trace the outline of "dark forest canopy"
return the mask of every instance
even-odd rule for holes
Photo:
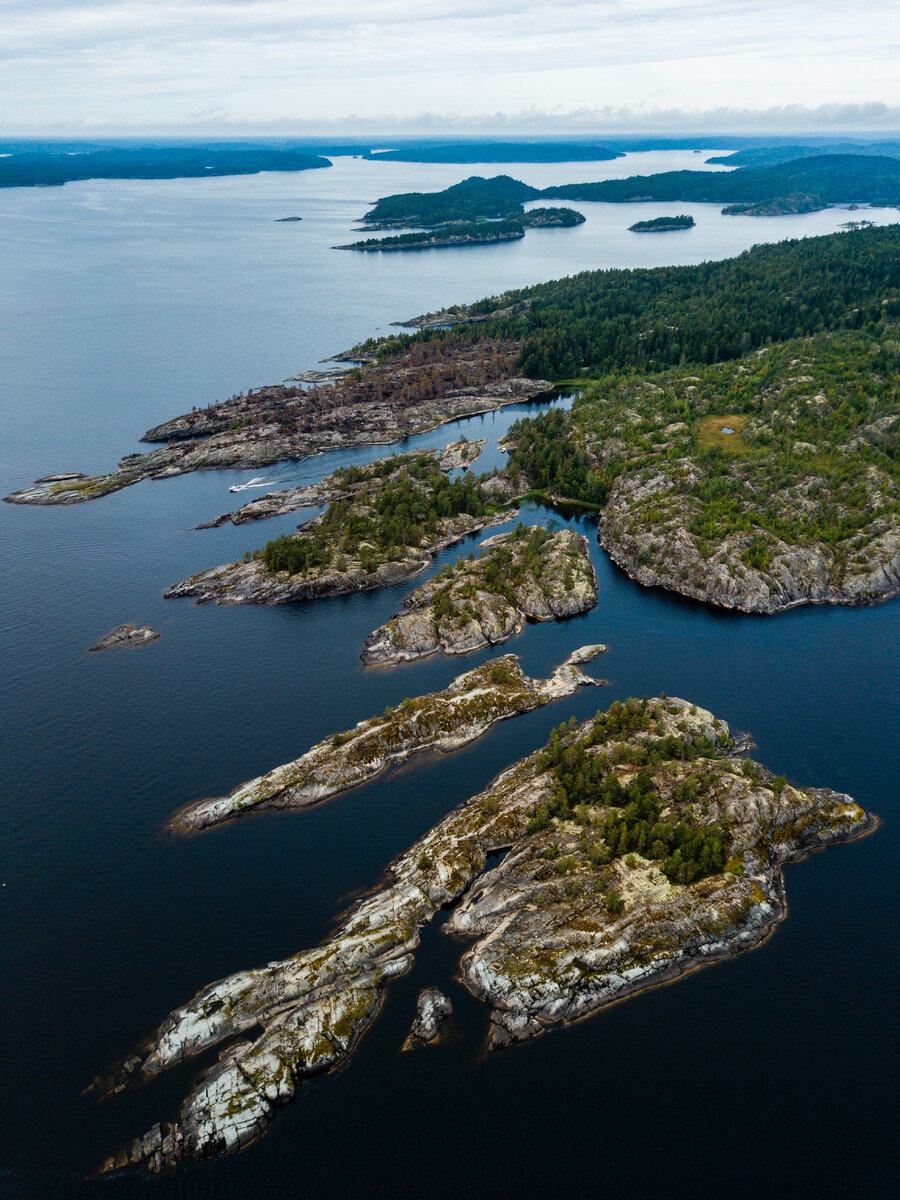
[[[378,161],[428,162],[441,163],[521,163],[587,161],[605,161],[624,156],[622,152],[607,145],[582,143],[505,141],[501,142],[460,142],[429,146],[412,146],[380,152],[372,152],[366,156]]]
[[[506,175],[501,175],[490,179],[473,176],[439,192],[424,193],[420,192],[404,193],[381,198],[364,218],[365,222],[382,227],[404,225],[429,227],[441,224],[462,223],[485,219],[505,219],[522,216],[522,202],[539,197],[540,191]]]
[[[879,155],[846,154],[840,155],[825,154],[765,167],[744,167],[732,172],[680,171],[578,184],[556,186],[545,189],[542,195],[559,198],[613,202],[641,200],[710,202],[726,204],[767,202],[784,195],[802,193],[817,197],[824,204],[853,202],[857,203],[900,204],[900,159]]]
[[[137,148],[116,147],[65,152],[38,150],[21,150],[0,158],[0,187],[57,186],[69,182],[92,179],[163,179],[254,174],[264,171],[289,172],[331,167],[328,158],[294,151],[260,148],[151,147]]]
[[[767,344],[828,330],[863,329],[878,332],[885,322],[900,317],[900,224],[757,246],[734,258],[691,266],[593,271],[484,299],[453,315],[458,324],[449,329],[432,328],[370,344],[385,357],[417,340],[445,339],[472,342],[497,336],[521,342],[518,369],[531,377],[560,379],[615,370],[661,370],[683,363],[709,364],[736,358]]]

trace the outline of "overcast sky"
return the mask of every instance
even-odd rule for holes
[[[396,129],[560,132],[673,128],[900,129],[900,0],[555,0],[82,0],[0,0],[0,133],[268,132],[369,131]]]

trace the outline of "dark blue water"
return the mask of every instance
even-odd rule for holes
[[[392,702],[441,686],[484,655],[368,672],[357,661],[362,638],[394,612],[410,585],[369,595],[274,609],[201,607],[160,598],[166,584],[258,545],[299,518],[195,533],[189,527],[231,506],[227,486],[241,475],[224,471],[139,486],[94,503],[62,510],[0,506],[3,730],[2,905],[3,1070],[0,1185],[15,1196],[281,1197],[286,1196],[542,1196],[572,1191],[645,1197],[889,1195],[896,1111],[898,639],[897,604],[854,610],[809,607],[769,619],[730,615],[632,584],[597,548],[588,519],[570,522],[590,535],[601,588],[595,611],[566,625],[533,625],[511,644],[531,674],[546,674],[578,643],[604,640],[611,648],[595,667],[611,684],[504,724],[454,757],[426,759],[307,813],[257,816],[191,839],[170,839],[162,826],[180,804],[226,790]],[[755,736],[758,758],[796,781],[845,789],[884,819],[876,835],[788,869],[789,918],[760,950],[616,1006],[578,1026],[485,1058],[487,1011],[454,980],[462,945],[428,928],[413,973],[391,987],[383,1013],[343,1071],[311,1082],[260,1142],[240,1155],[150,1178],[136,1171],[103,1181],[90,1177],[101,1158],[158,1120],[174,1118],[196,1065],[100,1105],[79,1092],[205,982],[318,943],[355,891],[375,884],[388,860],[571,714],[583,717],[617,697],[663,691],[690,698]],[[325,251],[370,198],[398,189],[399,176],[358,182],[350,204],[320,171],[315,179],[93,185],[0,198],[4,247],[0,462],[4,492],[49,469],[109,467],[143,428],[188,406],[299,370],[399,316],[569,268],[547,269],[548,243],[531,243],[536,258],[502,259],[502,246],[403,270]],[[444,986],[457,1007],[445,1043],[401,1056],[419,987]],[[163,640],[136,653],[85,654],[95,637],[123,619],[154,624]],[[518,413],[507,409],[423,436],[415,445],[502,434]],[[320,478],[339,462],[373,457],[366,451],[277,467],[284,482]],[[309,238],[295,263],[285,258],[283,230]],[[268,218],[302,211],[310,224],[270,226]],[[559,515],[534,507],[526,519],[559,524]],[[721,250],[714,234],[692,254]]]

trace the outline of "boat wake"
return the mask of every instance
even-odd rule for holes
[[[257,477],[245,483],[233,485],[229,489],[230,493],[234,493],[253,488],[272,486],[276,481],[272,481],[266,480],[261,477]]]

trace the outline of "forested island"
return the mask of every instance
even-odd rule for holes
[[[695,226],[695,219],[689,215],[679,215],[672,217],[663,216],[637,222],[628,227],[630,232],[662,232],[689,229]]]
[[[290,150],[270,149],[261,147],[245,148],[191,146],[187,147],[146,146],[141,148],[97,147],[64,152],[41,149],[17,149],[0,158],[0,187],[59,186],[69,182],[93,179],[173,179],[254,174],[265,171],[292,172],[330,167],[331,163],[326,157]]]
[[[766,614],[808,602],[863,603],[900,593],[900,329],[879,341],[860,333],[823,334],[761,349],[739,362],[679,368],[650,376],[610,375],[584,389],[570,416],[556,411],[514,427],[511,466],[521,468],[534,484],[558,496],[599,502],[599,539],[612,558],[635,579],[725,607]]]
[[[485,219],[465,224],[443,225],[405,234],[355,242],[334,248],[365,251],[398,251],[450,246],[476,245],[515,240],[524,237],[527,228],[571,227],[583,223],[585,219],[582,214],[572,209],[555,207],[539,207],[509,219]]]
[[[463,983],[491,1008],[489,1047],[496,1048],[554,1030],[624,997],[759,945],[786,913],[783,867],[817,848],[859,837],[875,822],[851,797],[820,787],[795,787],[741,754],[724,721],[684,700],[661,697],[616,703],[579,725],[574,718],[554,731],[544,748],[511,765],[481,792],[453,811],[391,863],[382,886],[352,906],[329,937],[316,947],[212,983],[170,1014],[151,1037],[94,1090],[109,1095],[223,1045],[227,1049],[192,1082],[175,1123],[156,1126],[107,1160],[106,1171],[139,1162],[157,1171],[186,1157],[205,1158],[238,1149],[265,1133],[280,1106],[294,1099],[303,1078],[344,1064],[379,1013],[386,987],[412,967],[422,928],[442,909],[453,906],[446,932],[466,938],[460,952]],[[500,850],[508,852],[498,866],[488,860]]]
[[[331,502],[324,513],[301,526],[296,534],[281,535],[241,561],[205,571],[167,589],[167,598],[189,596],[222,604],[277,604],[371,590],[407,580],[427,568],[438,551],[485,527],[509,520],[512,514],[504,509],[511,492],[505,480],[469,476],[450,481],[436,456],[427,453],[386,458],[342,473],[346,491]]]
[[[504,175],[490,179],[474,176],[439,192],[429,193],[405,193],[381,198],[362,219],[370,229],[384,229],[412,227],[417,231],[383,238],[363,240],[335,248],[365,251],[400,251],[435,247],[473,245],[515,240],[523,238],[528,227],[570,227],[584,222],[584,216],[575,210],[557,207],[542,207],[525,212],[524,203],[541,195],[539,190]]]
[[[442,651],[446,654],[464,654],[501,643],[521,632],[527,619],[537,621],[567,618],[589,610],[597,601],[597,583],[586,539],[570,530],[549,531],[539,526],[527,527],[520,523],[512,532],[495,535],[482,543],[478,556],[473,553],[441,568],[433,578],[406,597],[401,612],[367,638],[361,656],[367,665],[412,661]]]
[[[742,147],[728,154],[710,157],[705,160],[710,163],[736,167],[753,166],[768,166],[805,158],[827,155],[875,155],[893,157],[900,157],[900,142],[893,140],[867,141],[832,141],[824,145],[818,142],[811,144],[784,144]]]

